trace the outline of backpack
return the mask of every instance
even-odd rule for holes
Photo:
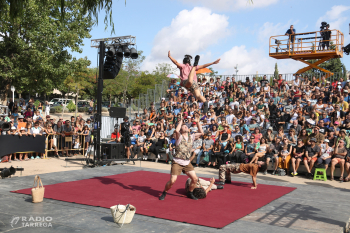
[[[277,171],[277,175],[280,176],[285,176],[286,174],[285,170],[280,168],[278,168]]]
[[[9,156],[3,156],[0,162],[8,162],[9,160]]]
[[[207,162],[208,164],[209,160],[209,152],[204,152],[204,156],[203,161]]]

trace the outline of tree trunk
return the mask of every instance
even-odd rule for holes
[[[77,117],[78,105],[78,100],[79,90],[78,88],[76,95],[75,101],[76,107],[75,113],[75,117]]]

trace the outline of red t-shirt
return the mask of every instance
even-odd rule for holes
[[[117,135],[114,131],[111,135],[111,139],[119,138],[120,136],[119,132],[117,132]]]

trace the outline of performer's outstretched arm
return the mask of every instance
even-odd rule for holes
[[[208,63],[203,65],[199,65],[198,64],[197,69],[200,69],[205,68],[214,64],[218,64],[221,59],[217,59],[217,60],[211,63]]]
[[[200,122],[199,119],[196,119],[193,121],[197,123],[198,133],[195,133],[195,138],[197,139],[203,135],[203,130]]]
[[[170,51],[168,51],[168,56],[171,61],[179,68],[180,68],[180,64],[171,56]]]
[[[175,130],[175,138],[176,140],[179,139],[180,134],[180,130],[182,126],[183,122],[182,117],[182,115],[179,120],[179,122]]]

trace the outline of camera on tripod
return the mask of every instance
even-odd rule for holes
[[[322,31],[326,30],[327,24],[328,26],[330,25],[326,22],[321,22],[320,32],[321,31]]]
[[[280,42],[282,41],[275,39],[275,44],[279,44],[278,45],[282,43]]]

